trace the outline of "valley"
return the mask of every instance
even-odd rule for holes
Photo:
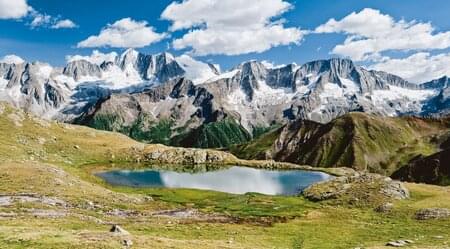
[[[450,249],[450,32],[448,18],[450,1],[434,0],[387,1],[383,0],[359,1],[232,0],[72,1],[0,0],[0,187],[0,249],[359,249]]]
[[[1,247],[14,248],[59,248],[63,247],[82,248],[124,247],[131,242],[133,248],[208,248],[220,246],[226,248],[345,248],[361,246],[368,248],[382,248],[389,241],[400,239],[412,239],[418,248],[444,248],[450,241],[445,232],[450,227],[447,220],[435,219],[420,221],[415,218],[415,213],[424,208],[450,208],[449,188],[428,185],[407,183],[405,187],[410,191],[410,199],[392,199],[373,190],[373,195],[357,201],[345,195],[336,199],[311,201],[301,196],[274,196],[252,193],[237,195],[211,191],[187,189],[142,188],[114,187],[94,176],[92,172],[117,169],[145,169],[158,162],[168,168],[199,169],[206,167],[220,168],[226,165],[245,165],[255,167],[313,169],[309,167],[271,161],[244,161],[224,152],[210,150],[173,148],[160,145],[146,145],[132,140],[123,135],[52,121],[42,120],[2,102],[0,123],[1,135],[0,155],[1,159],[0,192]],[[337,176],[352,175],[351,171],[340,168],[316,168]],[[387,213],[379,213],[374,209],[387,201],[395,206]],[[109,232],[113,223],[121,227],[119,232]],[[364,183],[355,188],[366,192]]]

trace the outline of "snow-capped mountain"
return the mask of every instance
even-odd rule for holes
[[[211,65],[197,61],[185,55],[177,58],[168,53],[163,53],[155,55],[146,55],[130,49],[121,54],[99,60],[99,57],[92,58],[77,56],[72,57],[64,68],[55,68],[47,64],[38,62],[32,63],[23,62],[19,63],[0,63],[0,100],[8,101],[19,107],[47,118],[55,118],[65,120],[71,120],[82,113],[86,109],[100,99],[108,96],[113,92],[133,92],[161,84],[169,80],[180,77],[185,77],[195,82],[219,75],[219,71]]]
[[[216,96],[225,108],[237,114],[242,125],[248,129],[257,126],[267,126],[281,120],[301,118],[323,122],[327,122],[336,117],[351,111],[362,111],[382,115],[395,116],[409,114],[422,115],[427,101],[436,96],[443,86],[439,85],[432,86],[418,85],[410,83],[397,76],[383,72],[370,71],[355,65],[352,61],[344,59],[331,59],[307,63],[299,67],[293,64],[275,68],[267,68],[263,63],[252,61],[244,63],[232,70],[230,74],[225,74],[216,78],[216,81],[210,81],[204,86]]]
[[[72,57],[64,68],[54,68],[44,63],[38,63],[0,64],[0,98],[44,117],[122,131],[129,131],[132,127],[141,131],[149,131],[152,126],[163,120],[169,121],[173,130],[182,131],[196,129],[204,124],[217,122],[228,118],[233,120],[250,133],[256,128],[280,124],[293,119],[307,119],[325,123],[339,116],[352,111],[366,112],[386,116],[415,115],[436,115],[449,113],[450,105],[449,79],[447,77],[422,84],[412,84],[397,76],[384,72],[367,70],[346,59],[335,59],[314,61],[300,66],[293,64],[274,67],[263,62],[249,61],[240,64],[223,74],[217,66],[198,61],[186,55],[175,57],[168,53],[148,55],[129,49],[120,55],[112,54],[105,56],[84,57],[78,56]],[[95,122],[106,122],[99,126]]]

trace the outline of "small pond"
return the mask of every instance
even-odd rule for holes
[[[321,172],[297,170],[266,170],[235,166],[229,168],[206,172],[190,173],[161,170],[146,170],[138,171],[120,170],[97,173],[96,175],[112,185],[118,186],[139,187],[185,188],[207,190],[211,190],[236,194],[244,194],[249,192],[253,192],[270,195],[294,195],[299,193],[305,188],[314,183],[328,179],[329,175]]]

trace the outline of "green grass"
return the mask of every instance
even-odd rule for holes
[[[291,248],[381,248],[388,241],[396,239],[413,239],[417,248],[443,248],[450,243],[450,237],[446,233],[450,228],[450,221],[418,221],[413,218],[418,209],[428,207],[439,207],[450,208],[450,188],[418,184],[407,184],[412,194],[412,199],[394,202],[394,211],[388,214],[378,214],[369,206],[360,207],[343,204],[310,202],[301,197],[268,196],[257,194],[235,195],[210,191],[186,189],[167,189],[149,188],[139,189],[109,186],[100,179],[92,175],[92,170],[120,168],[140,168],[146,165],[134,165],[129,162],[136,160],[145,145],[118,134],[94,130],[89,128],[41,121],[6,106],[0,115],[0,193],[6,195],[29,193],[61,199],[68,203],[68,207],[51,206],[40,203],[19,203],[9,206],[0,206],[0,214],[13,212],[19,215],[13,218],[0,217],[0,248],[121,248],[122,237],[109,234],[110,224],[119,224],[129,232],[135,248]],[[196,220],[153,216],[157,212],[185,208],[198,210],[207,218]],[[50,210],[65,210],[67,215],[59,218],[37,217],[30,212],[32,208]],[[107,214],[114,209],[136,212],[140,215],[125,217]],[[87,207],[87,201],[93,201],[97,207]],[[14,115],[21,116],[23,120],[18,122]],[[443,235],[444,239],[434,239],[438,235]],[[187,171],[196,169],[186,167]]]
[[[276,129],[261,135],[255,139],[247,143],[237,145],[233,145],[229,146],[229,151],[240,158],[249,159],[262,159],[266,158],[265,152],[270,150],[273,145],[274,141],[276,140],[280,133],[281,129]]]
[[[263,135],[259,138],[244,144],[231,147],[230,151],[240,158],[249,159],[261,159],[269,155],[276,160],[320,167],[340,167],[344,166],[389,175],[418,155],[429,155],[438,151],[440,142],[447,137],[450,125],[444,120],[415,118],[411,117],[398,118],[378,117],[360,113],[351,113],[338,118],[327,124],[321,124],[309,121],[299,120],[281,128]],[[283,136],[282,145],[278,139],[281,134]],[[278,141],[277,146],[273,145]]]

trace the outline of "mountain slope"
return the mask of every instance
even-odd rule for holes
[[[7,101],[15,106],[48,119],[56,119],[71,122],[92,106],[100,99],[105,98],[113,92],[134,92],[162,84],[170,80],[182,77],[186,77],[195,82],[216,76],[220,73],[214,66],[194,60],[187,55],[177,58],[168,53],[164,53],[153,55],[142,54],[132,49],[128,49],[120,55],[114,55],[103,59],[78,56],[71,56],[65,68],[57,68],[45,63],[38,62],[30,63],[26,62],[15,64],[0,63],[0,100]]]
[[[383,116],[402,116],[406,115],[441,116],[450,110],[448,78],[417,85],[408,82],[397,76],[379,71],[371,71],[357,65],[350,60],[337,58],[310,62],[300,66],[293,64],[275,67],[256,61],[243,62],[222,75],[216,66],[198,61],[186,55],[175,57],[168,53],[148,55],[129,49],[120,55],[112,54],[104,58],[72,57],[64,68],[54,68],[44,63],[0,64],[0,99],[45,118],[86,125],[106,130],[118,131],[141,141],[171,144],[173,138],[185,146],[215,147],[248,140],[246,133],[253,134],[259,129],[265,129],[299,119],[325,123],[350,112],[362,112]],[[183,141],[182,137],[188,137],[196,134],[209,141],[195,143]],[[229,134],[216,127],[230,127],[234,127]],[[233,121],[225,126],[220,123],[226,118]]]
[[[450,139],[446,139],[440,146],[442,150],[440,152],[427,156],[420,155],[416,157],[393,173],[392,178],[404,181],[418,182],[422,183],[444,185],[450,185]],[[450,137],[450,132],[449,130],[447,137]]]
[[[322,124],[305,120],[299,120],[292,122],[277,130],[273,131],[250,143],[238,146],[232,147],[231,152],[240,157],[247,158],[269,158],[277,160],[322,167],[348,166],[360,170],[366,170],[389,175],[396,170],[399,166],[404,164],[419,154],[430,155],[438,150],[438,145],[432,138],[443,136],[450,128],[448,120],[423,119],[411,117],[399,118],[386,118],[360,113],[351,113],[338,118],[326,124]]]

